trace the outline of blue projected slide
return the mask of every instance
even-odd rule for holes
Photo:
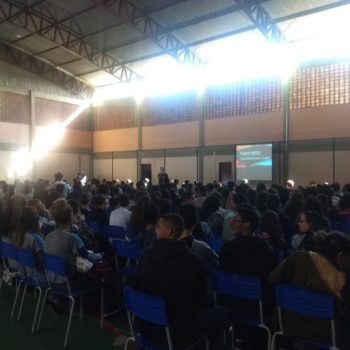
[[[272,181],[272,144],[258,144],[256,145],[241,145],[237,146],[236,153],[236,161],[237,179],[241,180],[244,179],[260,181]]]

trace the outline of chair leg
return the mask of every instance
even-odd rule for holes
[[[128,345],[130,341],[135,340],[133,339],[135,338],[131,337],[127,339],[124,346],[124,350],[127,350],[128,349]]]
[[[50,290],[50,288],[47,288],[44,294],[44,295],[41,308],[39,317],[36,330],[38,333],[40,325],[44,309],[48,293]]]
[[[79,299],[80,301],[80,320],[84,319],[83,318],[83,307],[82,294]]]
[[[17,320],[19,320],[22,312],[23,304],[24,300],[28,285],[26,284],[25,283],[20,305],[20,308],[18,314]]]
[[[71,323],[72,318],[74,310],[75,302],[75,301],[74,297],[71,296],[69,297],[70,301],[70,311],[68,323],[66,332],[64,344],[64,348],[68,347],[67,346],[68,339]]]
[[[260,327],[266,330],[267,334],[267,350],[271,350],[271,333],[270,329],[266,326],[262,327]]]
[[[100,309],[101,316],[100,319],[100,325],[102,330],[104,326],[104,289],[102,285],[101,287],[101,299],[100,304],[101,302]]]
[[[13,305],[11,312],[10,318],[12,321],[14,313],[17,301],[21,286],[22,282],[21,280],[17,285],[16,288],[16,293]]]
[[[40,305],[42,295],[42,291],[41,287],[37,287],[37,288],[39,292],[39,294],[36,308],[34,317],[33,322],[31,333],[33,334],[35,330],[35,327],[37,318]]]
[[[283,333],[281,332],[275,332],[272,337],[271,342],[270,350],[275,350],[275,341],[277,336],[279,335],[283,335]]]

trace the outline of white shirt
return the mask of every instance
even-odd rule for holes
[[[111,212],[110,217],[109,224],[112,226],[121,226],[126,230],[128,224],[130,220],[130,218],[131,212],[127,209],[124,207],[119,207]]]

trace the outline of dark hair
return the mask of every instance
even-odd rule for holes
[[[71,199],[67,200],[67,201],[69,205],[72,209],[74,215],[78,213],[79,212],[79,208],[78,203],[75,199]]]
[[[55,200],[52,205],[50,209],[50,212],[52,217],[55,221],[57,226],[66,226],[71,224],[72,218],[72,209],[66,200],[62,198],[58,198],[60,199]]]
[[[144,194],[139,197],[138,198],[134,207],[131,213],[129,224],[135,230],[141,231],[143,230],[145,225],[144,213],[144,209],[149,203],[153,203],[149,195],[148,194]]]
[[[54,177],[55,181],[59,181],[63,180],[63,174],[60,172],[58,172],[54,174]]]
[[[144,208],[144,222],[145,224],[156,225],[157,222],[160,216],[159,213],[158,206],[151,202],[148,202]]]
[[[277,213],[273,211],[267,211],[262,216],[261,215],[259,229],[260,227],[260,232],[266,232],[273,241],[278,242],[282,240],[283,238],[283,230],[279,217]]]
[[[106,202],[106,198],[102,195],[95,195],[92,199],[91,201],[94,206],[97,207],[101,206],[102,205]]]
[[[242,219],[243,222],[247,222],[250,224],[251,232],[253,232],[257,229],[259,222],[259,217],[254,208],[250,206],[241,206],[236,209],[236,210],[240,215]]]
[[[15,236],[14,242],[16,246],[16,247],[21,248],[23,247],[24,240],[25,238],[25,234],[29,231],[33,231],[38,232],[39,228],[39,216],[35,208],[33,207],[27,206],[22,209],[22,211],[20,217],[19,229],[16,231]]]
[[[164,221],[167,222],[170,227],[171,233],[174,240],[179,239],[184,229],[184,221],[182,217],[178,214],[172,213],[168,213],[170,214],[166,214],[160,218]]]
[[[300,214],[303,215],[304,215],[307,222],[307,223],[311,225],[310,230],[311,232],[315,232],[325,228],[325,225],[324,220],[321,214],[315,211],[307,210],[309,211],[304,211]]]
[[[350,238],[344,234],[340,232],[336,231],[332,231],[328,233],[323,233],[322,235],[318,235],[315,244],[315,251],[324,256],[330,258],[334,257],[340,253],[342,253],[346,255],[350,255]]]
[[[234,193],[232,196],[232,198],[233,202],[239,206],[243,204],[249,204],[249,200],[244,194],[240,193]]]
[[[218,196],[210,194],[204,201],[202,207],[200,211],[200,219],[203,221],[207,220],[211,214],[218,210],[220,207],[220,200]]]
[[[313,211],[321,214],[322,213],[321,204],[320,200],[317,197],[313,196],[309,196],[306,200],[304,204],[303,211]]]
[[[278,195],[276,194],[269,194],[266,201],[266,206],[268,210],[277,211],[280,207],[280,199]]]
[[[182,205],[179,210],[179,213],[182,217],[184,221],[184,228],[187,229],[192,229],[196,224],[198,222],[197,211],[194,205],[189,203],[186,203]]]
[[[350,193],[344,193],[342,197],[340,199],[338,205],[339,209],[343,210],[349,208],[350,208]]]
[[[122,207],[127,207],[129,205],[130,201],[129,196],[126,194],[121,194],[119,197],[119,205]]]

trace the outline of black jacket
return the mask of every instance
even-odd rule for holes
[[[275,250],[269,244],[266,240],[253,236],[247,236],[243,237],[239,236],[233,240],[225,243],[219,255],[219,265],[221,270],[228,272],[255,276],[262,279],[262,290],[266,320],[268,321],[274,304],[273,296],[273,292],[267,281],[269,273],[273,270],[278,263],[278,258]],[[235,316],[252,318],[258,316],[258,304],[254,302],[238,300],[231,298],[224,301],[230,309],[231,313]]]
[[[169,317],[170,329],[175,347],[182,347],[192,341],[197,335],[197,313],[203,310],[207,307],[207,301],[206,278],[205,271],[200,260],[191,253],[184,242],[161,239],[155,242],[152,247],[145,251],[140,263],[136,286],[138,290],[163,298],[166,302]],[[163,344],[165,340],[164,335],[164,331],[147,323],[138,320],[137,327],[140,331],[158,343]]]

